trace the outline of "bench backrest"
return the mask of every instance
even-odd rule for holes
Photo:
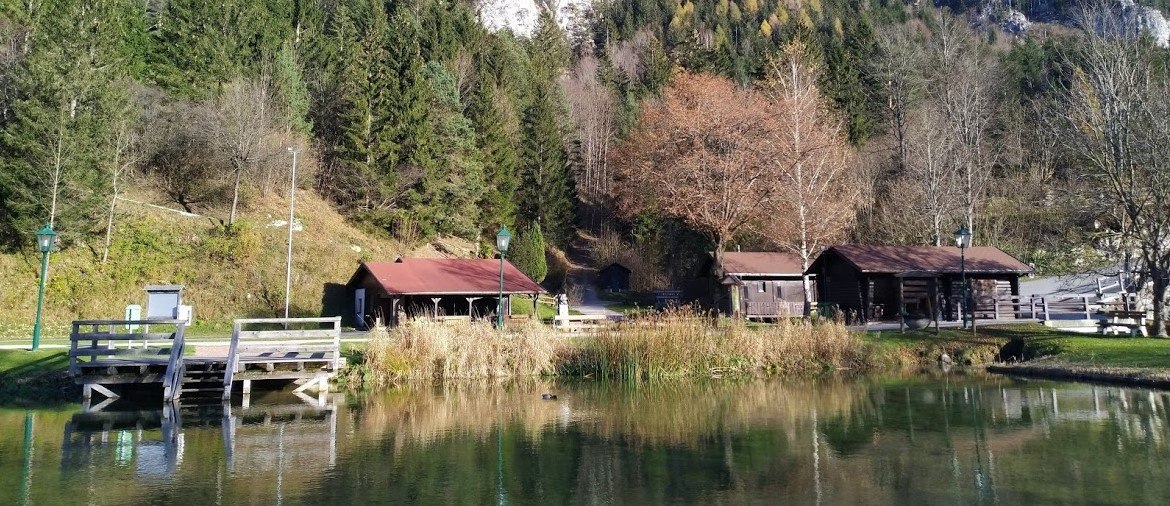
[[[340,317],[327,317],[325,318],[302,318],[238,319],[234,321],[232,338],[229,348],[228,359],[229,369],[238,367],[239,361],[267,354],[282,352],[294,352],[319,353],[330,362],[330,367],[334,372],[340,367]],[[250,326],[275,324],[289,326],[309,324],[324,325],[324,328],[295,329],[245,330]]]

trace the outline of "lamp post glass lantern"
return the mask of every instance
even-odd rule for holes
[[[504,260],[509,246],[511,235],[504,225],[496,236],[496,243],[500,258],[500,269],[497,317],[497,328],[503,329],[503,312],[504,308],[503,303],[504,277]]]
[[[968,321],[968,311],[970,308],[970,292],[965,273],[965,249],[970,247],[972,232],[964,225],[954,233],[957,248],[958,246],[960,250],[960,265],[962,297],[962,309],[961,313],[962,324],[962,328],[966,329]],[[972,310],[971,315],[973,321],[974,313]]]
[[[52,230],[51,225],[47,223],[36,234],[38,248],[42,254],[41,272],[40,276],[36,317],[32,340],[32,350],[35,351],[39,348],[43,302],[48,261],[49,254],[54,246],[56,233]]]

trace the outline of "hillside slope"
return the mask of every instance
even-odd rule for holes
[[[89,243],[69,245],[52,255],[45,300],[45,318],[48,335],[67,335],[69,321],[80,318],[120,318],[127,304],[144,304],[143,287],[148,284],[180,284],[186,287],[184,300],[194,306],[198,327],[225,328],[232,318],[247,316],[283,316],[288,200],[272,196],[253,199],[233,228],[226,230],[216,218],[184,215],[148,205],[149,195],[136,195],[121,203],[108,261],[102,264],[103,243],[99,235]],[[407,252],[407,248],[392,239],[372,235],[355,228],[328,203],[310,190],[297,190],[296,215],[302,229],[294,235],[291,311],[294,316],[321,315],[327,294],[344,284],[361,260],[388,260]],[[35,313],[40,253],[24,251],[0,255],[0,337],[30,336]],[[445,246],[438,250],[427,246],[416,253],[423,256],[462,254],[467,250]]]

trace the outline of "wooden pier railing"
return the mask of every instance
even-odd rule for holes
[[[340,317],[319,318],[272,318],[235,320],[223,380],[223,399],[230,399],[233,383],[241,380],[243,393],[250,393],[251,380],[256,379],[287,379],[308,380],[295,390],[297,393],[315,385],[321,391],[328,391],[328,380],[344,365],[340,352]],[[288,326],[327,324],[325,328],[287,329]],[[250,330],[246,327],[281,325],[284,329]]]
[[[79,320],[73,322],[70,342],[68,374],[78,383],[83,385],[83,401],[88,402],[95,390],[111,400],[120,396],[104,385],[116,384],[161,382],[164,386],[164,397],[172,400],[178,391],[175,387],[177,378],[182,375],[185,320],[163,319],[145,320]],[[173,327],[173,332],[148,332],[150,327]]]

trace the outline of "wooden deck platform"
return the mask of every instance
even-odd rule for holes
[[[119,386],[138,384],[161,384],[165,402],[188,396],[229,400],[234,389],[248,395],[253,381],[295,381],[298,393],[310,388],[325,392],[330,378],[344,365],[344,359],[340,355],[340,317],[326,318],[307,318],[241,319],[235,321],[230,342],[223,346],[187,346],[184,335],[185,320],[80,320],[74,322],[70,340],[69,373],[76,383],[83,385],[83,402],[88,406],[95,390],[107,399],[96,410],[120,396],[115,390]],[[171,332],[157,332],[160,328]]]

